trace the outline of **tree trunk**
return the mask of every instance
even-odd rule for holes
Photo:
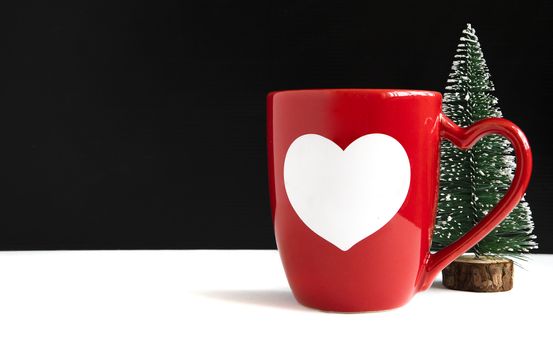
[[[476,258],[473,256],[462,256],[453,262],[442,271],[443,281],[444,286],[451,289],[478,292],[498,292],[511,290],[513,285],[513,261],[509,259],[490,258],[486,257]]]

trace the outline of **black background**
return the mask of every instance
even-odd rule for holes
[[[331,87],[407,88],[443,91],[460,33],[468,21],[477,29],[504,114],[525,130],[533,148],[536,168],[526,197],[534,213],[540,251],[553,253],[551,137],[551,102],[553,98],[553,5],[551,1],[334,1],[239,1],[172,2],[138,1],[14,2],[15,8],[2,7],[0,80],[1,86],[1,217],[0,249],[220,248],[274,248],[267,187],[265,132],[265,95],[270,90]]]

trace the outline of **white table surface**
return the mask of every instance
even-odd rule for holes
[[[389,311],[353,314],[328,313],[306,308],[297,304],[290,292],[277,252],[271,250],[251,251],[245,250],[223,251],[211,250],[173,251],[66,251],[44,252],[0,252],[0,349],[294,349],[360,349],[421,347],[447,349],[525,348],[532,349],[550,349],[553,332],[553,255],[532,255],[524,270],[516,266],[514,290],[502,293],[472,293],[446,290],[437,282],[427,291],[416,295],[406,306]]]

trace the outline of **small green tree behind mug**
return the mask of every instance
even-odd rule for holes
[[[432,248],[438,250],[450,244],[471,228],[487,214],[505,194],[510,185],[516,166],[515,158],[510,144],[503,136],[491,135],[485,137],[471,149],[464,151],[459,150],[448,141],[443,141],[441,145],[441,170],[438,209]],[[537,247],[533,233],[534,225],[529,205],[524,198],[506,219],[472,249],[475,258],[463,258],[444,269],[444,284],[448,288],[477,291],[499,291],[512,289],[512,261],[506,258],[526,259],[524,254]],[[469,23],[464,30],[457,48],[443,101],[443,112],[460,126],[466,127],[482,119],[490,117],[502,117],[497,98],[491,94],[495,89],[474,28]]]

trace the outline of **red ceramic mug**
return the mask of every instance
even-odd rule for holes
[[[524,194],[531,174],[532,160],[529,144],[522,131],[513,123],[501,118],[489,118],[466,128],[455,125],[441,110],[441,94],[437,92],[407,90],[337,89],[317,89],[271,92],[267,99],[269,173],[271,206],[277,245],[289,284],[296,299],[304,305],[322,310],[352,312],[391,309],[405,304],[416,292],[426,290],[442,269],[477,243],[507,216]],[[471,148],[481,137],[492,133],[503,135],[513,143],[518,165],[511,187],[501,201],[471,230],[451,245],[435,253],[430,252],[438,195],[440,139],[444,137],[461,149]]]

